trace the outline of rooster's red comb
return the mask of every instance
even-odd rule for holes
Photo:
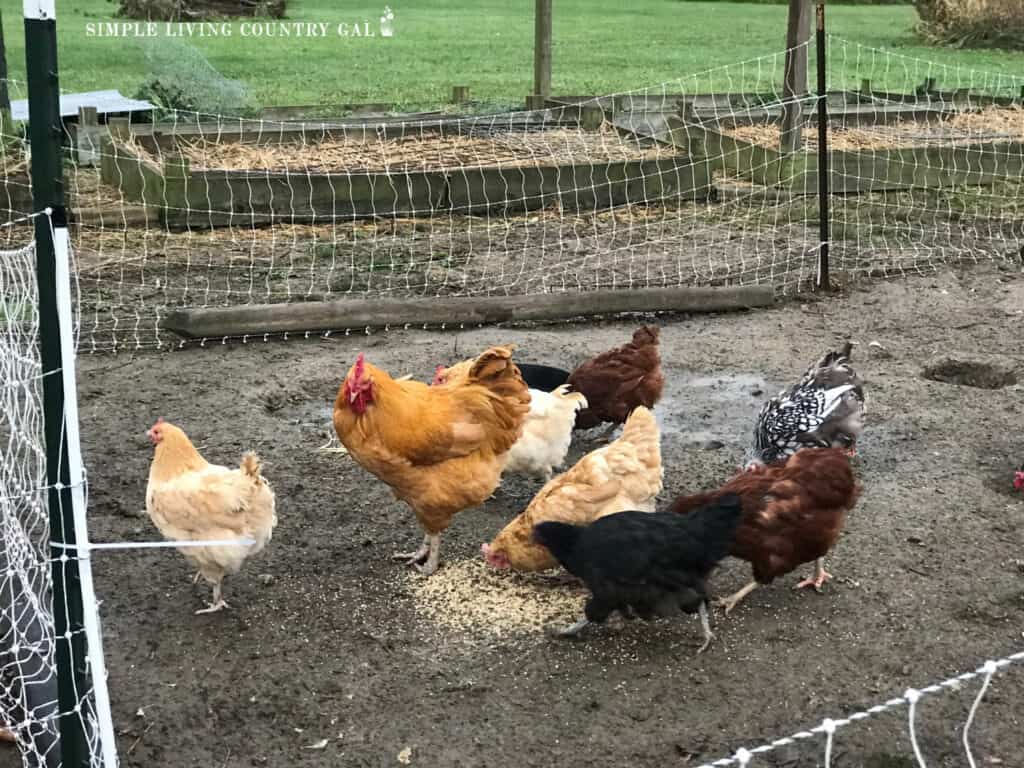
[[[365,369],[365,355],[361,351],[357,356],[354,369],[354,375],[357,380],[363,377]]]

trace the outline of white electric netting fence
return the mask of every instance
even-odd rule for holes
[[[79,626],[60,638],[55,635],[53,558],[50,541],[65,541],[62,529],[52,537],[48,504],[47,452],[44,431],[44,409],[35,244],[0,252],[0,725],[15,737],[25,768],[55,768],[62,764],[59,729],[73,718],[86,733],[89,765],[114,768],[115,762],[103,762],[102,733],[112,734],[112,729],[100,727],[101,716],[109,723],[109,708],[97,705],[97,692],[91,683],[93,673],[102,674],[105,688],[105,669],[98,643],[97,607],[86,563],[78,563],[83,575],[82,596],[90,630]],[[58,695],[57,644],[66,643],[72,650],[72,664],[85,670],[86,687],[72,688],[73,702],[61,707]],[[30,237],[35,216],[14,221],[3,228],[5,236]],[[84,478],[72,490],[81,502],[76,510],[76,526],[84,527]],[[77,419],[73,387],[65,400],[68,424]],[[70,273],[58,266],[58,279],[64,279],[63,297],[70,293]],[[58,546],[57,567],[64,567],[71,558]],[[85,657],[75,656],[75,648],[84,648]],[[68,317],[66,336],[70,337],[72,323]]]
[[[182,339],[160,326],[170,310],[334,299],[530,295],[672,286],[772,284],[783,295],[809,288],[815,277],[820,240],[816,98],[812,89],[787,99],[781,85],[787,61],[806,55],[812,83],[817,62],[813,46],[804,46],[613,96],[555,96],[545,109],[483,116],[438,113],[289,121],[161,111],[152,122],[76,128],[77,163],[68,164],[66,179],[80,269],[83,350],[92,351],[177,346]],[[914,274],[966,260],[1011,263],[1020,257],[1024,78],[988,74],[911,59],[830,37],[827,55],[830,165],[831,261],[834,279]]]

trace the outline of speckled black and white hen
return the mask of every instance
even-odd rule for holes
[[[845,448],[850,456],[854,455],[857,438],[862,430],[865,405],[863,385],[850,363],[852,344],[848,341],[840,351],[830,351],[808,368],[800,382],[767,401],[759,414],[753,442],[745,468],[750,469],[788,458],[803,447]]]

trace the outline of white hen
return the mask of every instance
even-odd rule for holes
[[[551,392],[530,389],[530,409],[525,422],[522,435],[508,452],[503,472],[537,476],[550,481],[555,469],[561,467],[565,460],[570,446],[577,412],[587,407],[587,399],[580,393],[570,391],[569,385],[561,385]]]

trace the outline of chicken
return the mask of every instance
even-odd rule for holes
[[[552,554],[533,539],[532,532],[536,524],[547,521],[586,524],[608,515],[626,510],[654,512],[656,497],[663,487],[659,429],[651,411],[641,406],[629,416],[620,438],[585,455],[572,468],[549,481],[521,514],[509,523],[489,544],[482,544],[482,554],[490,566],[501,569],[510,568],[520,571],[539,571],[556,567],[557,563]]]
[[[766,402],[759,414],[752,444],[746,465],[746,469],[756,469],[785,458],[804,447],[839,447],[847,449],[850,456],[855,455],[856,441],[863,428],[862,418],[865,411],[865,399],[862,383],[850,364],[852,344],[848,341],[839,352],[830,351],[808,369],[798,383]]]
[[[475,359],[462,382],[437,387],[411,380],[396,382],[385,372],[366,362],[361,352],[341,386],[334,408],[333,423],[340,440],[353,460],[391,487],[396,497],[410,505],[425,533],[423,544],[416,552],[395,555],[428,576],[437,570],[440,554],[440,536],[456,513],[484,502],[497,487],[509,450],[521,435],[531,399],[508,347],[492,347]]]
[[[562,385],[550,393],[531,389],[529,412],[525,421],[522,435],[508,452],[503,472],[540,476],[546,481],[551,479],[554,469],[562,466],[571,444],[573,428],[577,412],[588,405],[583,394],[569,391],[568,385]]]
[[[699,653],[708,647],[713,637],[708,620],[705,580],[716,565],[727,554],[742,514],[740,499],[734,495],[725,495],[692,514],[681,516],[668,513],[625,511],[603,518],[583,527],[552,521],[539,523],[534,530],[534,539],[550,551],[569,572],[583,580],[591,593],[582,619],[557,634],[573,637],[591,622],[602,623],[616,609],[626,618],[637,616],[645,620],[678,612],[699,613],[704,637]]]
[[[182,547],[178,549],[198,571],[193,581],[197,582],[200,576],[213,587],[213,601],[207,608],[198,610],[197,614],[214,612],[229,607],[222,596],[222,582],[226,575],[237,573],[245,560],[265,548],[277,523],[275,495],[266,479],[262,476],[259,458],[252,452],[244,454],[238,470],[208,463],[199,453],[182,430],[160,418],[146,434],[155,447],[146,494],[146,509],[151,519],[164,537],[172,541],[225,541],[223,545]]]
[[[812,448],[799,451],[783,462],[768,465],[758,472],[739,473],[718,490],[675,499],[670,511],[685,514],[734,493],[742,499],[743,517],[728,554],[751,563],[754,580],[721,603],[728,613],[760,584],[767,584],[806,563],[815,562],[815,574],[797,584],[796,589],[812,586],[818,591],[831,576],[824,568],[824,557],[837,541],[847,513],[855,504],[860,492],[847,456],[841,449]]]
[[[8,730],[9,729],[0,728],[0,741],[9,742],[15,742],[16,738],[12,731]]]
[[[643,326],[633,333],[632,340],[623,346],[603,353],[578,366],[569,377],[568,382],[573,389],[583,394],[589,406],[577,415],[576,429],[591,429],[603,423],[610,423],[609,434],[618,424],[622,424],[637,406],[653,408],[660,398],[664,387],[664,378],[660,367],[659,330],[656,326]]]

